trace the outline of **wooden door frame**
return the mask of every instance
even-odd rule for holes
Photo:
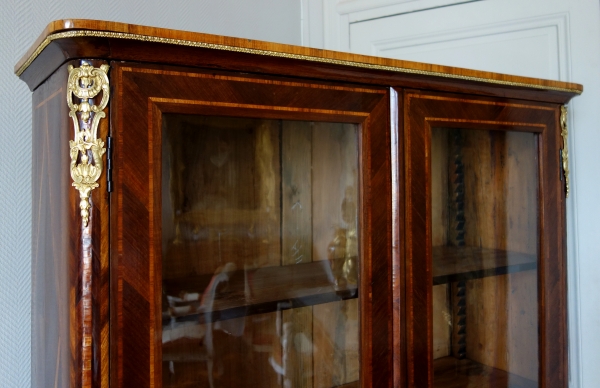
[[[484,123],[486,129],[510,130],[524,130],[538,133],[539,192],[539,228],[540,238],[538,262],[538,304],[539,344],[539,386],[543,388],[566,387],[568,382],[567,346],[566,281],[565,203],[563,182],[559,180],[560,167],[558,155],[562,141],[560,137],[560,105],[503,99],[495,99],[409,90],[404,91],[404,128],[403,132],[405,160],[405,224],[406,308],[405,315],[408,319],[406,335],[407,359],[407,387],[433,387],[432,314],[431,190],[430,141],[432,124],[455,127],[458,120],[461,127],[481,127]],[[479,109],[470,108],[478,105]]]
[[[362,251],[362,263],[360,288],[361,330],[361,387],[391,386],[396,363],[392,353],[395,333],[392,329],[394,320],[392,269],[391,169],[390,120],[390,91],[386,88],[300,80],[184,68],[118,63],[112,63],[113,95],[111,102],[111,129],[115,145],[114,155],[111,238],[111,378],[114,387],[139,386],[159,386],[162,380],[160,285],[162,279],[161,258],[160,213],[161,194],[159,188],[161,180],[161,137],[163,113],[186,113],[355,123],[359,125],[359,154]],[[223,93],[216,96],[211,90],[223,85]]]

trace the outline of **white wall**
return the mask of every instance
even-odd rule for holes
[[[50,21],[67,18],[83,18],[107,20],[202,32],[294,44],[301,44],[301,11],[300,0],[254,0],[250,1],[232,0],[114,0],[91,2],[51,0],[4,0],[0,20],[0,311],[0,386],[4,388],[31,386],[30,367],[31,249],[31,153],[31,92],[13,73],[13,67]]]

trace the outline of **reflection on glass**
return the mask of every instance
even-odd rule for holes
[[[538,321],[537,298],[538,214],[538,169],[536,136],[531,133],[437,128],[432,130],[431,168],[432,178],[433,303],[434,384],[436,388],[450,387],[457,388],[538,388]]]
[[[358,387],[359,356],[358,268],[359,264],[357,126],[348,124],[178,115],[166,115],[163,122],[162,198],[163,290],[162,300],[163,322],[162,339],[163,387]]]

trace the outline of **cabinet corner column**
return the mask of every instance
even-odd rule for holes
[[[69,142],[70,163],[69,170],[74,190],[71,194],[71,227],[70,233],[71,256],[71,283],[70,287],[71,311],[71,353],[72,357],[71,386],[86,388],[108,386],[108,199],[106,179],[101,179],[106,173],[103,159],[106,152],[105,140],[108,134],[108,122],[107,118],[110,93],[108,73],[109,65],[103,61],[81,60],[68,66],[67,101],[69,116],[72,120],[72,138]]]

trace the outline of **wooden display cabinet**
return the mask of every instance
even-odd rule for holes
[[[64,20],[52,23],[15,69],[33,91],[33,385],[61,387],[269,387],[546,388],[567,386],[567,359],[564,200],[568,187],[565,103],[583,90],[580,85],[333,52],[240,39],[98,21]]]

